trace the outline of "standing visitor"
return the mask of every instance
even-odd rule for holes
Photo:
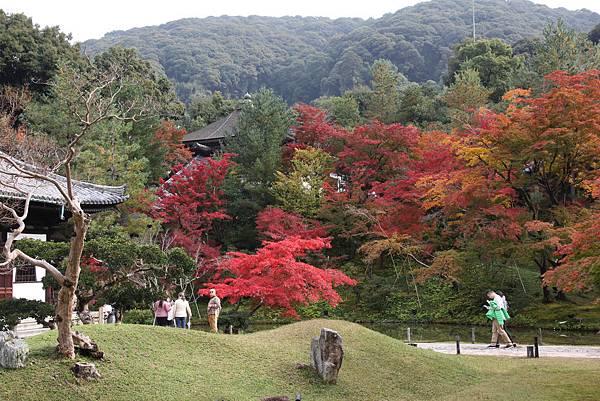
[[[191,320],[192,314],[191,309],[187,300],[185,300],[185,296],[183,292],[178,293],[178,298],[175,302],[173,306],[174,312],[173,312],[177,328],[182,328],[183,330],[186,326],[186,319]]]
[[[167,297],[167,302],[168,304],[169,302],[170,308],[167,319],[167,326],[170,327],[175,327],[174,314],[173,302],[170,297]]]
[[[492,335],[491,342],[488,348],[495,348],[497,347],[496,343],[499,336],[501,341],[506,342],[505,348],[509,348],[513,346],[513,344],[504,330],[503,326],[506,319],[505,312],[501,309],[502,303],[501,297],[493,291],[488,291],[487,294],[488,299],[487,304],[483,306],[487,309],[486,317],[492,321]]]
[[[167,326],[167,320],[170,309],[171,311],[171,306],[169,302],[165,301],[161,298],[160,300],[156,301],[153,305],[153,309],[155,316],[155,321],[156,325],[161,326]]]
[[[219,314],[221,310],[221,302],[219,297],[217,297],[215,289],[210,289],[209,293],[211,298],[210,299],[207,308],[208,321],[212,332],[218,333],[218,328],[217,323]]]

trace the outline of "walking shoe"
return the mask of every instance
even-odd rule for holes
[[[506,345],[502,348],[509,349],[507,348],[511,348],[515,345],[513,344],[508,344]]]
[[[499,346],[495,345],[491,344],[493,345],[489,345],[486,347],[491,349],[492,348],[499,348],[497,347]]]

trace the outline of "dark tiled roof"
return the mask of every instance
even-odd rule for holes
[[[233,135],[238,124],[240,114],[240,110],[235,110],[230,114],[198,130],[191,132],[184,136],[183,141],[184,143],[189,142],[211,142],[223,140],[227,136]]]
[[[11,164],[4,160],[0,160],[0,197],[7,198],[22,199],[26,196],[21,192],[27,193],[32,192],[32,201],[50,204],[61,205],[65,203],[64,199],[59,191],[52,183],[42,180],[31,178],[21,178],[15,179],[16,170]],[[110,186],[100,185],[79,181],[73,180],[73,189],[76,196],[82,206],[99,205],[109,206],[119,204],[127,200],[129,196],[125,194],[125,186]],[[53,173],[49,176],[57,181],[66,189],[66,177]],[[11,159],[22,168],[26,170],[35,171],[35,167],[14,159]],[[15,185],[17,189],[10,187]]]

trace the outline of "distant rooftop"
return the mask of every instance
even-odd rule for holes
[[[198,130],[189,133],[184,136],[183,142],[188,144],[196,142],[201,144],[219,142],[226,138],[228,136],[234,135],[240,116],[241,110],[235,110],[230,114]]]
[[[0,198],[19,199],[24,199],[29,192],[33,193],[32,197],[32,201],[49,204],[62,205],[66,202],[58,190],[52,183],[39,179],[18,177],[20,173],[11,164],[4,160],[0,160]],[[73,180],[73,188],[75,195],[82,206],[112,206],[122,203],[129,198],[125,193],[126,186],[110,186],[94,184],[81,181]],[[39,170],[36,167],[18,160],[11,158],[16,163],[25,170],[34,172]],[[60,183],[66,189],[66,177],[52,173],[49,176]]]

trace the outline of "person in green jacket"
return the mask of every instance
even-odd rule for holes
[[[509,317],[507,312],[503,307],[502,309],[503,303],[501,297],[493,291],[488,291],[487,294],[488,299],[487,304],[483,306],[487,309],[486,317],[492,321],[492,335],[491,342],[488,348],[496,348],[496,344],[499,337],[501,341],[506,343],[505,348],[513,347],[513,344],[503,328],[504,323]]]

